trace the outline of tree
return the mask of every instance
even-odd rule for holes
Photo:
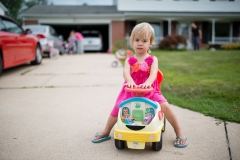
[[[35,5],[48,5],[48,3],[49,5],[48,0],[25,0],[23,4],[23,10],[21,11],[25,11],[25,10],[30,8],[34,6]]]
[[[35,5],[47,5],[49,4],[48,0],[1,0],[1,2],[8,10],[9,11],[5,14],[9,16],[20,23],[20,25],[22,21],[20,15],[22,12],[34,6]],[[53,4],[52,2],[51,5]]]
[[[19,18],[19,11],[21,8],[24,1],[25,0],[1,0],[1,2],[8,10],[9,11],[5,14],[12,18],[16,20]]]

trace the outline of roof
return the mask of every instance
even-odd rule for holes
[[[118,11],[117,6],[115,5],[111,6],[89,5],[35,5],[22,13],[21,15],[26,18],[26,17],[41,16],[59,17],[74,16],[87,16],[89,17],[90,15],[96,18],[98,16],[118,16],[123,17],[126,19],[146,18],[149,19],[159,18],[186,17],[191,18],[191,17],[196,19],[196,18],[200,19],[204,17],[209,19],[209,16],[214,17],[234,17],[235,19],[239,19],[240,13],[240,12],[230,12],[226,13],[222,12],[177,12],[155,11]]]
[[[143,102],[149,104],[156,109],[157,107],[158,109],[158,103],[155,102],[151,100],[144,97],[132,97],[134,98],[130,98],[120,103],[119,106],[122,107],[126,104],[132,102]]]
[[[81,5],[77,6],[66,5],[68,6],[60,5],[36,5],[23,12],[22,16],[27,15],[35,14],[40,15],[44,15],[49,14],[47,15],[56,14],[64,15],[69,14],[121,14],[125,13],[123,12],[118,11],[116,6],[83,6]]]
[[[6,12],[9,10],[0,2],[0,7]]]

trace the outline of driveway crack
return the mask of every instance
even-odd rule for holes
[[[226,138],[228,148],[229,154],[229,156],[230,160],[232,160],[231,150],[228,136],[227,125],[226,121],[224,121],[224,125]]]
[[[41,87],[44,87],[46,83],[47,83],[56,76],[52,76],[42,84]]]

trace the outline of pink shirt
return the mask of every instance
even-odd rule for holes
[[[82,34],[78,32],[75,34],[76,39],[78,40],[82,40],[84,38]]]

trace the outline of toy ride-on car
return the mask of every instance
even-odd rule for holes
[[[137,96],[126,100],[120,103],[120,107],[118,115],[118,119],[114,129],[114,134],[115,144],[116,148],[121,149],[125,148],[125,141],[128,148],[135,149],[145,149],[145,142],[152,142],[152,150],[158,151],[162,149],[162,133],[165,129],[165,116],[161,109],[160,104],[144,97],[140,97],[142,93],[150,92],[154,89],[151,88],[149,89],[133,88],[133,89],[126,87],[125,90],[129,92],[133,92]]]
[[[133,55],[133,52],[131,50],[127,50],[121,49],[119,50],[117,50],[115,56],[116,54],[117,59],[121,61],[122,60],[124,60],[129,57]],[[113,61],[111,65],[113,67],[117,67],[118,65],[118,61]]]

